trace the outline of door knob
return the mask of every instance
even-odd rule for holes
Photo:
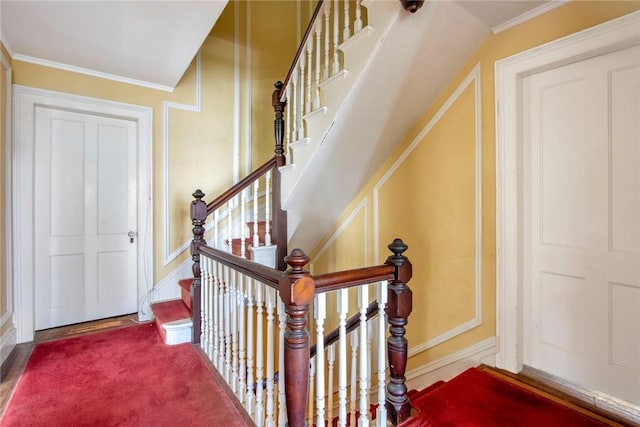
[[[134,238],[137,234],[137,233],[133,231],[129,231],[128,234],[129,239],[130,237],[130,243],[134,243]]]

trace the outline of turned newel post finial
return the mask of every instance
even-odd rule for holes
[[[274,126],[275,146],[275,154],[277,166],[283,166],[286,162],[284,154],[283,142],[284,130],[284,123],[283,114],[286,102],[281,101],[283,84],[281,81],[277,81],[274,85],[275,88],[272,95],[272,104],[275,114]]]
[[[385,405],[387,410],[388,420],[395,426],[410,418],[411,407],[407,394],[407,388],[405,382],[405,375],[408,353],[405,335],[408,318],[412,310],[412,292],[406,283],[412,278],[412,267],[409,259],[402,254],[409,248],[401,239],[395,239],[388,247],[393,254],[387,258],[386,263],[394,266],[394,278],[389,281],[387,304],[385,311],[388,320],[390,333],[387,343],[387,348],[390,372],[390,378],[387,386],[386,401]]]
[[[195,199],[191,202],[190,209],[190,214],[192,221],[192,226],[193,238],[190,247],[190,251],[193,263],[192,270],[194,277],[190,290],[191,307],[193,327],[192,332],[192,343],[198,343],[200,339],[201,323],[201,296],[200,292],[201,284],[201,276],[199,248],[207,243],[204,238],[205,228],[204,226],[207,215],[207,204],[202,200],[205,195],[199,188],[192,195]]]
[[[424,0],[400,0],[400,1],[402,5],[405,10],[411,13],[414,13],[421,8],[424,4]]]
[[[310,348],[307,318],[310,304],[315,294],[315,286],[314,281],[309,272],[303,268],[309,262],[309,258],[301,249],[295,249],[284,259],[290,268],[282,274],[279,284],[280,296],[284,304],[287,315],[287,328],[285,333],[284,350],[285,367],[284,378],[288,427],[306,427],[305,417],[309,387],[309,356]]]

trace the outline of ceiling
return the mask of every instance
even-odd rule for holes
[[[47,0],[41,1],[13,0],[0,0],[0,21],[1,39],[15,59],[93,74],[170,91],[176,86],[229,0],[150,0],[100,1],[96,0],[70,1]],[[460,5],[489,28],[494,28],[547,2],[534,0],[521,1],[457,0]]]
[[[92,73],[166,90],[171,90],[176,86],[229,0],[213,0],[199,1],[183,0],[161,1],[148,0],[128,1],[44,1],[0,0],[0,28],[2,41],[15,59]]]

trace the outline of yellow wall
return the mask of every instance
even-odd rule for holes
[[[14,83],[34,87],[146,106],[153,108],[154,266],[154,283],[158,282],[188,256],[185,252],[164,266],[165,253],[164,240],[169,238],[168,253],[173,252],[192,237],[188,210],[192,192],[199,187],[207,194],[205,200],[209,201],[233,183],[234,163],[234,141],[239,140],[239,178],[245,176],[251,165],[261,164],[273,155],[273,110],[271,106],[271,95],[274,81],[284,78],[296,48],[296,21],[294,17],[299,7],[298,2],[280,1],[259,2],[230,1],[201,49],[201,112],[188,111],[180,106],[169,109],[168,130],[168,152],[163,151],[164,125],[163,105],[166,101],[187,106],[196,105],[196,64],[192,63],[173,93],[165,92],[74,73],[14,60]],[[248,120],[268,124],[252,129],[250,146],[246,141]],[[169,188],[166,193],[163,188],[165,155],[167,156]],[[164,214],[164,197],[168,197],[168,218]],[[240,76],[238,94],[234,85],[236,72]],[[239,116],[234,116],[234,102],[237,96]],[[164,229],[165,222],[169,223],[169,236],[165,236]],[[291,24],[283,27],[282,22]]]
[[[11,63],[7,65],[3,64],[0,65],[0,319],[9,311],[9,298],[7,278],[7,243],[6,226],[10,207],[6,202],[6,190],[7,182],[6,177],[8,160],[6,156],[9,141],[7,137],[7,133],[9,124],[7,121],[7,102],[9,99],[8,94],[11,90],[10,83],[7,83],[7,78],[10,77]],[[12,322],[10,321],[0,325],[0,338],[11,327]],[[2,43],[0,43],[0,52],[5,60],[10,61],[10,58]]]
[[[412,260],[414,276],[410,283],[414,297],[407,335],[410,349],[423,348],[408,361],[410,370],[496,335],[495,224],[495,141],[494,64],[498,60],[623,15],[640,8],[639,2],[575,1],[496,35],[490,35],[428,109],[397,150],[372,177],[329,233],[312,253],[312,265],[315,273],[359,266],[364,259],[368,265],[382,263],[389,254],[386,246],[395,237],[401,237],[410,246],[406,254]],[[475,318],[478,325],[443,342],[426,348],[426,342],[464,325],[473,324]],[[477,283],[481,285],[479,313],[475,308]],[[476,210],[476,184],[482,189]],[[476,231],[481,232],[482,238],[476,249]],[[476,282],[476,256],[481,273]],[[481,141],[481,149],[476,152],[476,137]],[[481,164],[476,170],[476,153]],[[477,230],[476,216],[482,220]]]

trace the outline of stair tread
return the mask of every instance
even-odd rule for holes
[[[191,315],[189,310],[181,299],[176,299],[152,304],[151,307],[156,319],[156,323],[161,324],[177,320],[190,319]]]

